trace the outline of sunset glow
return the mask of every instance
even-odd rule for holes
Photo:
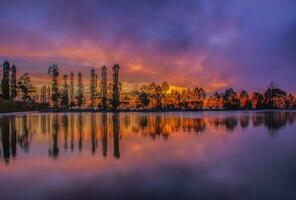
[[[70,70],[76,72],[81,70],[86,77],[92,66],[99,68],[103,65],[110,67],[117,63],[121,66],[122,78],[127,84],[122,86],[128,89],[143,83],[168,81],[171,85],[182,88],[199,86],[208,91],[223,89],[231,86],[237,89],[257,90],[262,91],[271,80],[275,81],[283,88],[292,93],[296,92],[293,87],[296,83],[294,78],[295,70],[295,2],[290,0],[278,1],[252,0],[245,2],[232,0],[224,1],[213,1],[193,0],[177,1],[161,0],[139,1],[133,0],[126,3],[118,0],[98,1],[91,0],[83,3],[77,1],[69,3],[57,0],[49,1],[4,1],[0,3],[1,8],[0,27],[0,59],[2,63],[7,59],[18,66],[21,72],[31,72],[34,82],[38,84],[43,83],[49,65],[55,63],[61,67],[61,71],[66,73]]]

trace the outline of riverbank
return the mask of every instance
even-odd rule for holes
[[[7,113],[11,113],[26,112],[39,111],[44,109],[48,109],[46,107],[48,106],[36,103],[32,103],[20,102],[19,101],[13,102],[5,100],[0,100],[0,113],[4,113],[3,114]]]
[[[244,111],[244,112],[251,111],[295,111],[295,109],[171,109],[151,110],[120,110],[114,111],[110,110],[104,111],[104,110],[84,109],[39,109],[35,108],[37,109],[13,110],[6,112],[4,112],[0,111],[1,116],[2,115],[16,114],[29,113],[128,113],[132,112],[143,113],[148,113],[169,112],[225,112]]]

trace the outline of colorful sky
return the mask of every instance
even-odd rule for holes
[[[245,1],[231,0],[96,0],[79,1],[53,0],[48,1],[20,0],[0,0],[0,61],[7,59],[18,66],[21,72],[30,72],[36,82],[44,82],[48,65],[55,63],[61,66],[62,73],[83,71],[86,77],[91,66],[98,68],[104,64],[110,69],[113,64],[118,63],[121,67],[121,78],[128,87],[151,81],[161,82],[166,80],[173,85],[183,87],[201,86],[209,90],[222,89],[231,86],[236,89],[263,90],[271,80],[281,87],[291,92],[296,92],[296,0],[249,0]]]

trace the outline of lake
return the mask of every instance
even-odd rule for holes
[[[246,112],[238,111],[236,112],[187,112],[131,113],[40,113],[5,115],[0,116],[0,199],[95,199],[236,199],[286,199],[296,199],[296,112],[280,111],[270,111]]]

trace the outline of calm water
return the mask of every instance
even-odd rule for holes
[[[78,199],[82,197],[92,199],[247,199],[296,199],[296,112],[204,112],[200,113],[188,112],[174,113],[135,113],[105,114],[96,113],[36,114],[5,116],[0,116],[0,199]]]

